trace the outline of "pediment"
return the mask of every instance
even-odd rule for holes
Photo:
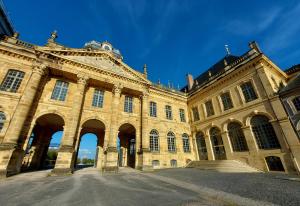
[[[136,71],[128,66],[120,60],[116,59],[112,56],[104,53],[100,53],[98,52],[96,53],[74,52],[68,54],[64,53],[55,53],[55,55],[67,60],[71,61],[96,68],[100,70],[106,71],[123,77],[142,82],[149,84],[149,80],[146,79],[142,73]]]

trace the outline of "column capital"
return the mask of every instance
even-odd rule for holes
[[[40,74],[42,76],[47,74],[48,73],[48,69],[47,65],[44,64],[40,62],[36,61],[34,61],[32,67],[33,65],[33,72],[36,73]]]
[[[121,94],[121,91],[123,87],[123,85],[119,83],[120,84],[114,84],[113,87],[112,91],[115,95],[120,94]]]
[[[77,80],[78,84],[86,85],[88,80],[89,80],[89,76],[85,74],[81,73],[78,73],[77,76]]]

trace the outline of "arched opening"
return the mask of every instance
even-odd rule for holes
[[[120,126],[119,131],[117,144],[118,154],[118,166],[121,167],[128,166],[134,168],[135,168],[136,150],[136,129],[130,124],[127,123]]]
[[[269,171],[283,171],[283,172],[285,171],[282,163],[280,157],[274,156],[268,156],[264,159],[266,159],[266,161]]]
[[[203,132],[199,132],[196,134],[196,138],[197,148],[200,161],[201,160],[208,160],[207,147],[206,148],[205,138]]]
[[[248,147],[246,141],[242,128],[242,127],[239,123],[235,122],[231,122],[230,124],[229,122],[227,129],[228,129],[228,133],[232,147],[233,151],[237,152],[248,151]]]
[[[104,123],[99,120],[95,119],[90,119],[83,123],[81,129],[77,147],[77,153],[75,161],[75,168],[78,169],[86,167],[92,167],[92,166],[100,169],[102,167],[103,157],[103,150],[105,131],[105,127]]]
[[[151,130],[150,135],[150,151],[153,152],[159,152],[159,135],[157,131],[155,130]]]
[[[221,134],[221,131],[216,127],[214,127],[210,129],[210,136],[213,148],[215,160],[222,160],[226,159],[226,155],[225,151]]]
[[[251,125],[252,131],[255,137],[259,149],[276,149],[280,148],[280,145],[277,138],[276,134],[272,125],[269,121],[268,117],[261,115],[257,115],[251,118]]]
[[[49,169],[54,167],[56,161],[58,150],[63,134],[64,121],[63,118],[56,114],[45,114],[37,119],[31,135],[28,141],[27,146],[23,160],[22,165],[22,170],[30,170]]]
[[[153,159],[152,164],[153,169],[157,169],[160,168],[160,164],[159,160],[154,160]]]
[[[175,168],[176,166],[177,168],[177,160],[173,159],[170,161],[170,166]]]

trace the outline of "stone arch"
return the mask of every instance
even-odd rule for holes
[[[216,126],[212,126],[209,130],[209,135],[212,146],[213,147],[214,155],[215,160],[222,160],[226,159],[226,154],[224,146],[223,139],[221,134],[221,130],[220,128]]]
[[[253,112],[252,112],[248,115],[245,117],[245,124],[243,125],[250,126],[251,126],[251,122],[250,124],[252,117],[253,117],[257,115],[262,115],[268,117],[269,121],[270,121],[274,120],[273,116],[267,112],[263,112],[255,111]]]
[[[102,118],[97,115],[91,115],[93,116],[89,116],[81,120],[80,125],[80,127],[81,129],[85,122],[87,122],[89,120],[97,120],[103,123],[105,127],[105,129],[107,129],[107,125],[108,125],[106,121]]]
[[[54,114],[60,116],[64,121],[64,126],[66,123],[65,119],[66,120],[67,118],[65,117],[67,116],[55,109],[51,109],[49,110],[43,111],[35,115],[32,122],[36,122],[38,118],[39,118],[45,115],[50,114]]]
[[[124,121],[125,123],[120,124],[119,129],[117,146],[118,148],[118,165],[121,166],[128,166],[134,168],[135,168],[136,164],[136,155],[137,157],[136,148],[136,139],[137,127],[133,126],[135,125],[127,122],[129,121]]]
[[[61,115],[54,113],[48,112],[38,115],[34,120],[34,125],[28,140],[25,151],[25,155],[23,159],[22,168],[24,170],[32,170],[48,168],[54,167],[56,159],[54,155],[52,159],[48,154],[50,148],[52,153],[55,155],[55,152],[57,156],[58,144],[53,150],[52,147],[53,147],[50,143],[53,135],[59,131],[64,131],[65,121]]]
[[[244,126],[243,122],[239,120],[231,118],[229,118],[229,119],[225,121],[222,125],[222,128],[224,132],[227,132],[228,130],[228,126],[230,123],[234,123],[234,122],[239,124],[243,126],[242,127]]]

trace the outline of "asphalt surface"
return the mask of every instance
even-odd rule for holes
[[[300,205],[300,182],[289,180],[284,177],[280,177],[272,174],[224,173],[209,171],[204,171],[197,169],[175,169],[161,170],[153,172],[141,172],[129,169],[124,169],[118,174],[103,174],[92,168],[85,168],[76,172],[71,176],[64,176],[60,177],[48,176],[49,171],[43,171],[20,174],[0,181],[0,206],[18,205],[23,206],[30,205],[57,205],[61,206],[66,205],[101,205],[105,206],[166,205],[194,206],[199,205],[203,206],[234,205]]]

